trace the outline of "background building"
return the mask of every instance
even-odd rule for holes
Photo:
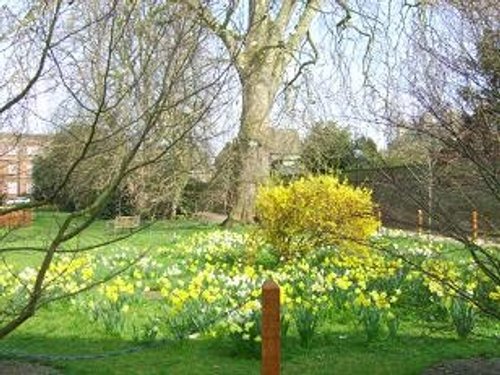
[[[0,133],[0,195],[5,199],[10,199],[30,195],[32,187],[32,176],[33,160],[42,150],[44,146],[48,144],[49,136],[40,134],[26,134],[20,135],[5,133]]]

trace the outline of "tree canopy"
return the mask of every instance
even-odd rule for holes
[[[380,157],[375,142],[370,138],[366,136],[355,138],[349,129],[340,127],[334,121],[322,122],[315,124],[307,134],[303,144],[302,155],[302,161],[306,169],[310,172],[316,174],[321,174],[334,173],[350,169],[374,168],[380,163]]]

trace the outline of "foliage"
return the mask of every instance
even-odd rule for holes
[[[270,243],[279,254],[286,259],[305,254],[322,246],[335,246],[345,251],[362,252],[367,250],[366,245],[369,238],[375,231],[379,224],[373,213],[374,205],[371,200],[371,192],[362,188],[355,188],[335,177],[328,176],[302,178],[286,186],[281,185],[262,187],[259,192],[257,203],[257,209],[261,231],[263,238]]]
[[[427,164],[430,157],[432,146],[431,148],[432,139],[429,137],[416,131],[400,131],[389,143],[384,156],[387,164],[396,166],[409,164],[410,165]]]
[[[460,338],[466,338],[472,331],[474,327],[475,321],[475,312],[473,307],[471,304],[459,299],[454,299],[452,303],[451,308],[450,314],[457,334]]]
[[[108,167],[115,162],[115,157],[121,153],[115,143],[120,141],[114,140],[103,141],[107,138],[106,134],[102,134],[94,141],[89,143],[88,152],[92,155],[79,162],[80,154],[91,131],[86,125],[74,123],[52,135],[50,144],[45,152],[34,159],[33,166],[33,197],[38,201],[47,201],[56,205],[59,210],[72,212],[87,206],[94,201],[109,181],[111,175]],[[120,186],[112,195],[101,211],[100,218],[107,218],[114,217],[117,213],[128,214],[132,211],[130,198],[125,188]]]
[[[335,122],[326,122],[322,123],[318,123],[310,130],[305,139],[303,144],[301,156],[305,169],[311,173],[316,174],[336,173],[343,170],[376,167],[380,162],[380,157],[375,143],[371,138],[364,136],[358,138],[354,138],[348,129],[340,127]]]
[[[317,313],[313,309],[318,309],[318,307],[299,307],[294,310],[293,316],[296,326],[297,332],[299,336],[301,345],[305,347],[310,347],[312,340],[314,336],[317,331],[317,326],[320,319]]]
[[[238,160],[238,145],[236,141],[232,141],[227,143],[216,157],[214,161],[214,174],[205,193],[204,206],[211,211],[222,213],[228,213],[235,202],[236,194],[235,188],[237,171],[241,168],[240,162]]]
[[[209,170],[208,165],[209,156],[207,152],[207,145],[197,140],[193,132],[187,132],[183,139],[175,141],[177,145],[164,155],[161,161],[147,166],[138,173],[132,174],[127,180],[127,186],[129,190],[134,191],[133,198],[134,207],[143,216],[159,218],[175,218],[178,213],[190,213],[197,209],[200,194],[206,187],[204,181]],[[189,118],[184,114],[174,113],[172,117],[177,125],[189,128]],[[170,135],[170,130],[160,136],[165,137],[165,142],[172,142],[178,137],[175,133]],[[159,146],[157,150],[148,150],[148,152],[159,152],[163,149]]]
[[[326,123],[319,123],[314,126],[309,133],[304,142],[302,152],[302,160],[307,170],[313,173],[321,173],[319,174],[338,172],[336,171],[346,169],[352,164],[354,157],[354,147],[351,134],[348,129],[338,127],[335,123],[328,122]]]
[[[370,307],[361,309],[360,320],[366,333],[368,341],[372,341],[379,337],[381,318],[381,312],[376,308]]]
[[[205,210],[203,198],[208,188],[209,184],[206,182],[192,178],[189,178],[183,190],[180,205],[180,209],[182,213],[186,213],[190,214]]]
[[[380,166],[382,159],[376,144],[374,140],[366,136],[362,136],[354,140],[354,160],[353,165],[350,167],[355,169],[366,168],[372,168]]]
[[[108,182],[112,174],[109,169],[110,165],[116,164],[115,158],[125,146],[118,147],[115,143],[119,141],[103,134],[90,144],[88,152],[92,155],[79,162],[80,152],[90,131],[85,125],[74,124],[53,135],[51,143],[46,152],[35,159],[33,167],[34,198],[38,201],[51,201],[61,210],[70,212],[84,208],[96,199]],[[201,145],[195,143],[189,136],[177,142],[177,146],[166,155],[164,160],[147,166],[125,179],[110,196],[100,213],[99,218],[112,218],[118,215],[130,215],[139,212],[144,216],[154,217],[174,216],[177,211],[192,212],[195,208],[197,196],[205,187],[199,180],[189,179],[191,168],[198,167],[202,173],[207,169],[199,160],[207,159]],[[75,169],[67,176],[76,162]]]

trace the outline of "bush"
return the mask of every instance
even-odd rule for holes
[[[289,259],[295,256],[301,256],[314,249],[327,246],[334,246],[342,250],[351,250],[357,252],[363,252],[366,248],[367,240],[376,230],[379,224],[374,214],[374,205],[371,199],[371,191],[366,189],[353,187],[333,176],[304,177],[286,186],[282,185],[262,187],[259,191],[257,199],[257,212],[262,234],[265,238],[284,259]]]

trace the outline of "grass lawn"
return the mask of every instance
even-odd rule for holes
[[[494,357],[500,355],[498,340],[477,336],[464,340],[456,339],[451,331],[447,330],[430,333],[412,324],[405,328],[406,333],[393,340],[385,340],[368,344],[361,334],[332,329],[318,337],[309,349],[302,349],[293,336],[283,343],[283,374],[419,374],[425,368],[441,360],[477,356]],[[257,374],[261,371],[259,359],[235,351],[230,342],[222,339],[200,339],[167,343],[135,353],[101,359],[44,362],[69,374]],[[60,304],[43,310],[38,315],[10,337],[0,344],[0,348],[11,348],[28,353],[76,354],[102,353],[133,347],[134,343],[107,336],[103,331],[88,321],[87,317],[76,313],[67,314],[72,309],[65,304]]]
[[[325,332],[315,340],[311,348],[303,350],[293,336],[283,343],[283,374],[420,374],[424,368],[443,360],[475,356],[500,357],[499,340],[476,336],[463,340],[456,339],[451,331],[427,332],[416,325],[410,325],[404,330],[408,332],[397,338],[368,344],[362,334],[337,330]],[[101,359],[42,362],[59,369],[68,374],[255,374],[260,374],[260,363],[258,359],[235,351],[231,342],[221,339],[202,339],[168,343],[136,353],[132,353]],[[62,304],[41,311],[36,317],[7,339],[0,346],[31,353],[74,354],[104,353],[134,346],[134,343],[111,337],[88,321],[87,317],[73,313],[68,315],[68,306]]]
[[[458,339],[450,325],[442,322],[425,322],[410,314],[403,317],[398,336],[392,339],[384,337],[374,342],[368,343],[361,329],[354,324],[345,322],[343,314],[339,314],[323,325],[309,348],[301,347],[294,328],[282,343],[282,374],[418,374],[434,363],[449,359],[473,357],[500,357],[500,325],[493,320],[481,318],[473,334],[468,339]],[[201,337],[201,338],[167,342],[135,352],[95,359],[63,360],[44,358],[42,362],[69,374],[260,374],[260,361],[257,355],[252,355],[236,348],[233,341],[226,338]],[[55,303],[40,310],[35,317],[5,339],[0,341],[0,353],[11,351],[35,354],[73,355],[110,353],[137,346],[132,337],[111,335],[102,326],[91,321],[88,316],[69,302],[64,301]],[[195,234],[214,230],[213,226],[192,221],[181,220],[172,222],[160,222],[126,240],[120,245],[141,248],[169,248]],[[3,247],[14,246],[41,245],[56,228],[61,217],[47,212],[39,212],[33,226],[14,232],[2,243]],[[105,221],[98,221],[83,235],[73,241],[72,246],[102,241],[115,235]],[[7,261],[22,266],[35,264],[40,256],[30,253],[9,255]],[[108,249],[98,249],[99,252],[116,251],[116,246]]]
[[[133,235],[122,240],[115,246],[101,247],[95,251],[102,254],[108,251],[115,251],[118,248],[130,246],[143,249],[155,249],[159,247],[168,247],[188,237],[194,233],[198,233],[213,230],[213,225],[190,220],[179,219],[175,221],[159,221],[147,226]],[[65,214],[44,211],[40,211],[35,214],[34,225],[12,231],[3,239],[0,245],[2,248],[11,247],[36,246],[46,246],[48,242],[55,234],[64,219]],[[65,244],[67,249],[77,249],[82,246],[87,246],[102,243],[120,237],[126,237],[129,232],[128,230],[114,231],[111,221],[97,220],[80,235]],[[22,266],[33,265],[42,257],[35,252],[19,252],[17,253],[7,253],[9,262]]]

